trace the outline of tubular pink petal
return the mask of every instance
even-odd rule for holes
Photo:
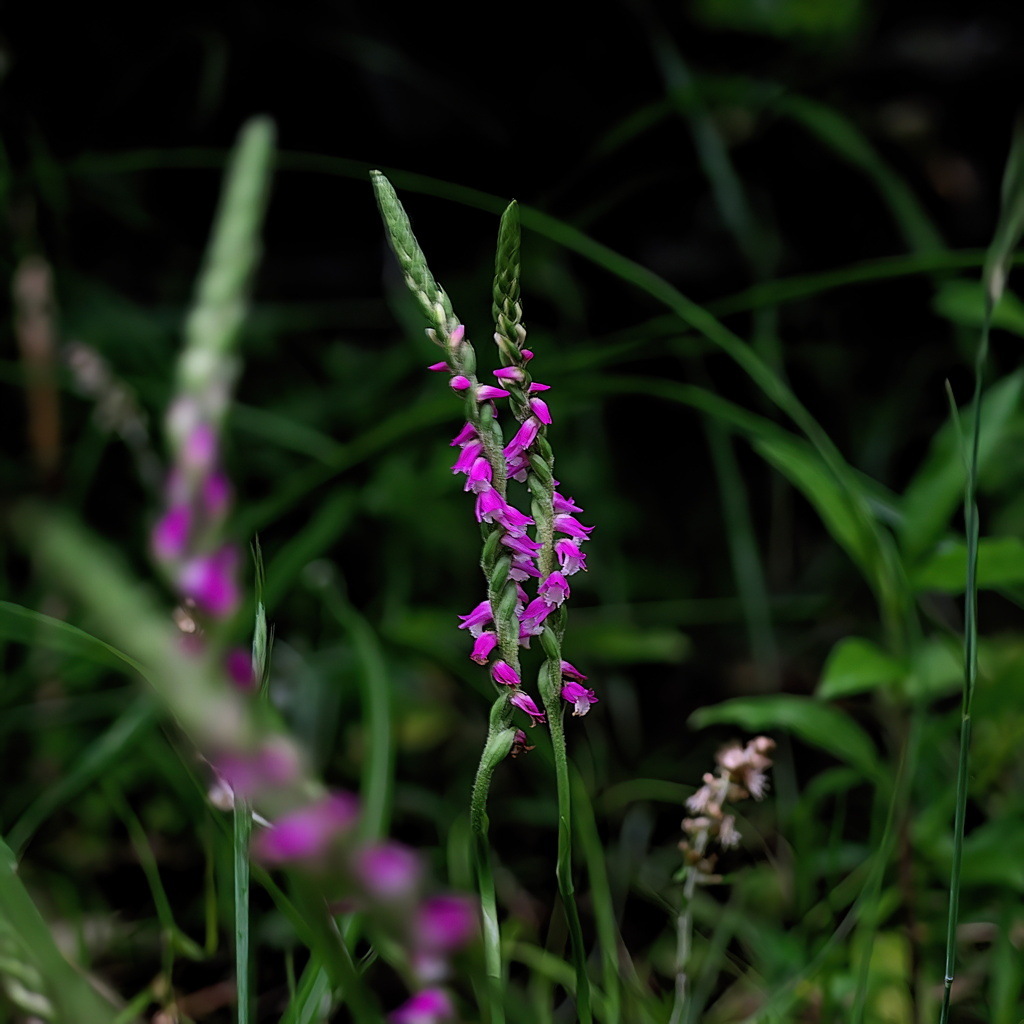
[[[465,391],[471,387],[471,383],[469,379],[463,375],[454,375],[449,382],[449,386],[456,391]]]
[[[490,464],[486,458],[481,456],[475,459],[468,473],[464,490],[478,493],[486,486],[490,486],[492,478],[492,470]]]
[[[536,398],[530,398],[529,403],[530,407],[534,415],[543,423],[549,425],[553,422],[547,404],[542,399]]]
[[[388,1016],[388,1024],[441,1024],[454,1018],[454,1008],[448,995],[441,989],[425,989],[414,996]]]
[[[495,632],[491,631],[482,631],[477,638],[470,657],[475,662],[482,665],[486,664],[489,657],[497,645],[497,637]]]
[[[570,663],[565,660],[561,660],[561,672],[563,677],[580,682],[586,681],[588,677],[582,673]]]
[[[183,595],[194,600],[199,608],[208,614],[217,618],[228,618],[237,608],[240,602],[240,595],[235,578],[238,559],[234,546],[228,545],[211,555],[199,556],[182,565],[177,581],[179,589]]]
[[[357,852],[354,858],[355,873],[372,895],[381,899],[394,899],[413,894],[423,874],[422,864],[418,855],[406,846],[393,842],[385,842],[378,845],[365,847]]]
[[[570,588],[563,575],[560,571],[554,571],[541,583],[538,589],[538,596],[548,604],[554,606],[560,606],[570,595]]]
[[[428,370],[434,372],[449,372],[450,370],[447,361],[442,361],[432,364],[427,367]]]
[[[579,571],[586,571],[586,555],[581,552],[577,543],[570,540],[561,540],[555,543],[555,551],[560,563],[560,568],[564,576],[570,576]]]
[[[510,394],[507,390],[489,385],[477,385],[474,392],[475,401],[481,402],[506,397]]]
[[[243,648],[233,648],[225,658],[225,669],[232,682],[240,689],[244,691],[251,691],[255,689],[256,683],[253,672],[251,652]]]
[[[354,823],[358,815],[358,801],[350,793],[334,793],[313,804],[282,816],[266,831],[257,836],[253,844],[254,856],[268,864],[281,864],[296,860],[305,860],[324,854],[336,836],[348,830]]]
[[[517,382],[522,382],[525,378],[525,374],[523,370],[514,366],[507,366],[493,371],[493,375],[498,378],[504,380],[511,380]]]
[[[561,513],[554,516],[554,530],[565,534],[577,540],[586,540],[589,534],[595,528],[584,526],[570,514]]]
[[[417,912],[414,923],[414,941],[421,950],[450,953],[466,945],[476,933],[478,924],[478,911],[474,901],[466,897],[450,894],[430,898],[424,902]]]
[[[483,631],[483,627],[492,621],[492,614],[489,601],[483,600],[467,615],[458,615],[462,622],[458,629],[469,629],[472,637],[479,637]]]
[[[591,705],[598,702],[593,689],[586,688],[576,682],[570,682],[561,689],[561,696],[570,703],[574,704],[573,716],[582,716],[587,714]]]
[[[466,443],[461,449],[459,454],[455,462],[452,467],[452,474],[464,473],[468,473],[476,459],[480,457],[484,451],[483,444],[475,440]]]
[[[192,516],[188,505],[181,504],[169,509],[154,527],[151,539],[154,554],[161,561],[172,561],[180,557],[185,551],[191,526]]]
[[[503,685],[520,686],[521,680],[517,672],[503,660],[497,660],[491,667],[491,675],[495,682]]]
[[[526,713],[532,718],[531,727],[537,724],[542,724],[546,722],[546,717],[544,712],[539,709],[531,697],[527,693],[521,692],[514,693],[510,699],[510,703]]]
[[[467,422],[450,442],[450,446],[461,446],[474,439],[478,436],[476,429],[471,422]]]
[[[572,498],[566,498],[556,491],[553,495],[553,508],[555,513],[565,513],[582,512],[583,509],[575,505]]]

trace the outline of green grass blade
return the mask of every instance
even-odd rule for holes
[[[97,638],[77,627],[28,608],[5,601],[0,601],[0,639],[22,643],[34,647],[40,647],[76,658],[80,658],[123,671],[127,669],[144,677],[145,673],[141,665],[132,657],[110,644]]]
[[[382,840],[389,831],[394,782],[395,750],[392,734],[391,684],[383,651],[378,636],[369,623],[351,604],[339,580],[324,580],[317,590],[326,608],[341,626],[354,649],[359,666],[359,679],[363,718],[367,726],[367,753],[363,760],[360,792],[362,811],[359,827],[362,838],[366,840]]]
[[[976,356],[971,418],[973,428],[964,495],[964,510],[967,545],[967,573],[965,595],[964,680],[954,833],[954,843],[949,892],[949,911],[947,923],[945,973],[940,1024],[947,1024],[956,963],[956,943],[969,772],[972,704],[978,671],[977,575],[979,530],[979,513],[976,496],[982,417],[983,376],[987,359],[992,312],[1005,288],[1009,257],[1024,232],[1024,123],[1019,121],[1015,130],[1003,183],[1000,217],[983,273],[987,301],[983,326]]]
[[[149,695],[145,694],[137,697],[100,737],[94,741],[71,768],[37,797],[11,829],[6,838],[11,848],[20,855],[40,826],[55,812],[103,776],[110,767],[124,759],[133,747],[150,733],[161,717],[159,709]]]
[[[613,898],[605,859],[592,804],[587,793],[586,787],[578,771],[573,768],[571,775],[574,816],[574,824],[590,883],[590,893],[601,959],[604,994],[604,1020],[613,1024],[621,1019],[622,995],[622,969],[619,962],[621,955],[629,956],[627,952],[620,953],[622,944],[615,918]]]

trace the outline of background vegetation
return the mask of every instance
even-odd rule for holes
[[[273,629],[273,699],[331,784],[357,789],[368,746],[360,691],[367,677],[389,681],[394,742],[393,835],[429,852],[437,878],[464,887],[467,798],[486,725],[489,685],[454,625],[481,597],[476,530],[448,462],[459,406],[423,367],[436,358],[388,254],[366,171],[387,170],[433,266],[482,352],[487,346],[496,218],[511,196],[522,203],[525,325],[551,391],[558,470],[595,525],[590,573],[578,582],[565,650],[602,697],[586,721],[566,723],[580,781],[582,850],[605,852],[608,892],[580,862],[583,922],[593,940],[593,906],[612,905],[625,952],[623,1019],[667,1020],[673,983],[682,808],[725,738],[766,730],[778,741],[773,798],[749,812],[743,849],[722,862],[726,884],[698,893],[690,1020],[919,1021],[935,1019],[941,994],[960,712],[965,481],[944,385],[966,409],[983,306],[980,276],[1020,95],[1021,34],[1008,6],[702,1],[683,6],[623,3],[608,20],[589,10],[560,31],[550,10],[480,11],[469,22],[429,6],[398,16],[381,5],[225,5],[200,13],[176,6],[157,32],[89,10],[21,9],[8,25],[2,88],[4,277],[14,283],[33,254],[53,268],[58,403],[45,407],[46,372],[19,348],[14,312],[1,337],[3,507],[40,495],[75,514],[143,575],[159,477],[159,425],[227,151],[242,120],[258,111],[276,119],[280,149],[259,276],[242,346],[245,368],[227,430],[239,539],[260,536]],[[19,874],[69,954],[151,1015],[174,1001],[192,1019],[231,1019],[222,987],[231,976],[230,838],[207,800],[205,769],[136,683],[80,647],[39,633],[11,605],[90,628],[90,621],[12,545],[3,554],[0,834],[22,859]],[[1024,546],[1019,346],[1024,310],[1010,293],[996,311],[980,452],[980,658],[953,1020],[1015,1024],[1024,1014],[1021,740],[1024,735]],[[554,877],[555,817],[549,760],[541,749],[502,766],[491,794],[500,904],[510,923],[509,1019],[567,1017]],[[258,887],[253,893],[260,1015],[279,1019],[295,936]],[[111,375],[90,390],[69,363],[82,350],[101,355]],[[32,408],[56,433],[32,435]]]

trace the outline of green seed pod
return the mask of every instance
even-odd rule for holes
[[[560,662],[561,656],[560,643],[555,633],[546,623],[540,637],[542,649],[547,657],[552,660]]]

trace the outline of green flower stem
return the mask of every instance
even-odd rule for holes
[[[249,946],[249,895],[250,885],[249,844],[252,827],[252,806],[248,801],[236,799],[233,811],[233,874],[236,983],[237,1024],[248,1024],[250,1017],[251,989]]]
[[[969,771],[972,702],[978,676],[978,650],[977,565],[978,561],[979,515],[976,496],[980,442],[983,378],[989,347],[989,335],[995,308],[1003,293],[1014,252],[1024,232],[1024,120],[1017,121],[1002,184],[1000,214],[993,240],[987,253],[982,276],[985,290],[984,318],[975,361],[972,412],[973,433],[969,455],[965,450],[966,478],[964,506],[967,547],[967,568],[965,592],[964,679],[954,832],[954,843],[947,928],[944,988],[939,1024],[948,1024],[956,957],[956,937]],[[953,405],[954,423],[960,424]]]

